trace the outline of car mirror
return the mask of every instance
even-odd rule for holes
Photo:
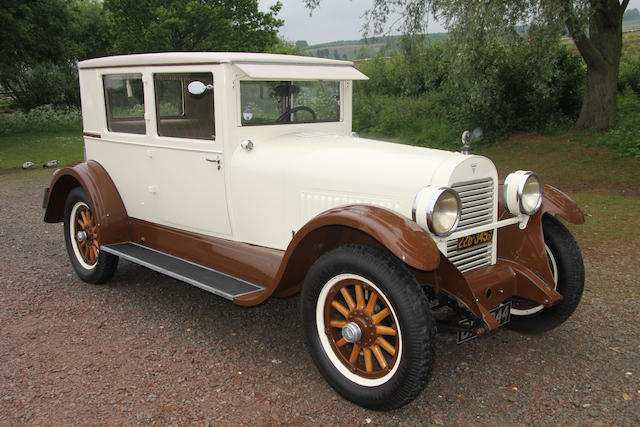
[[[193,81],[188,84],[187,88],[190,94],[195,95],[202,95],[206,90],[210,90],[213,89],[213,85],[210,84],[206,85],[203,83],[199,81]]]

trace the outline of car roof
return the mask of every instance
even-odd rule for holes
[[[306,65],[353,66],[353,62],[338,60],[301,56],[263,53],[219,52],[164,52],[160,53],[151,53],[111,56],[86,60],[78,63],[78,69],[138,66],[171,65],[214,64],[231,63],[249,63],[295,65]]]

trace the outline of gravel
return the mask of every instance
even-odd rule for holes
[[[0,175],[0,425],[49,424],[62,425],[147,424],[171,425],[278,424],[362,425],[541,424],[640,425],[640,381],[639,248],[614,240],[583,247],[587,277],[586,290],[580,308],[566,324],[544,335],[526,336],[504,329],[462,345],[456,345],[454,335],[438,334],[438,357],[430,384],[414,402],[389,414],[363,409],[341,398],[326,384],[313,365],[304,347],[298,310],[299,298],[271,299],[259,307],[245,308],[123,260],[112,282],[99,286],[85,284],[76,277],[66,257],[61,224],[44,224],[41,206],[42,190],[51,176],[38,171]]]

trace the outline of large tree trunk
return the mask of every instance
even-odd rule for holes
[[[575,127],[582,129],[589,128],[606,129],[614,125],[617,112],[617,83],[622,44],[622,16],[629,0],[623,1],[621,5],[618,0],[593,0],[592,5],[592,14],[589,20],[588,34],[579,26],[571,16],[567,20],[567,25],[579,51],[587,66],[587,75],[581,112]]]
[[[603,64],[599,67],[591,67],[587,66],[587,75],[584,89],[583,102],[579,118],[576,124],[576,128],[581,129],[595,128],[598,129],[606,129],[612,126],[615,122],[617,111],[617,94],[618,64]]]

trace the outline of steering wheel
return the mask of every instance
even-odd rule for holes
[[[299,111],[305,111],[309,112],[312,116],[312,120],[315,121],[316,119],[316,114],[312,108],[305,106],[295,106],[297,107],[290,108],[282,114],[281,114],[277,120],[277,122],[285,122],[290,115],[290,114],[294,114],[298,112]]]

